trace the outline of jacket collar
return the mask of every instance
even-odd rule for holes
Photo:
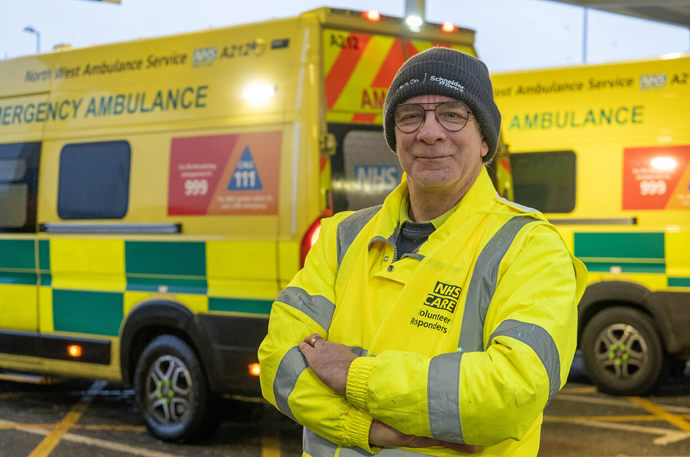
[[[458,205],[456,211],[436,230],[432,233],[429,239],[445,239],[462,226],[471,223],[477,223],[477,218],[483,218],[495,201],[496,191],[486,170],[483,166],[480,174]],[[394,246],[400,233],[400,206],[407,203],[408,188],[406,176],[404,173],[401,182],[385,199],[381,209],[375,217],[375,224],[369,246],[376,241],[386,242]]]
[[[465,217],[470,214],[482,209],[486,209],[494,201],[496,194],[495,189],[485,168],[483,166],[479,175],[468,191],[461,200],[455,212],[449,218],[446,222],[455,219]],[[393,233],[400,222],[400,206],[406,202],[408,197],[408,188],[406,176],[404,173],[401,182],[385,199],[381,210],[379,216],[376,233],[387,238],[392,233]],[[448,224],[443,223],[439,230]]]

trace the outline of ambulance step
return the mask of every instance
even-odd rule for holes
[[[38,375],[26,373],[16,372],[0,372],[0,381],[7,381],[27,383],[36,384],[52,384],[53,380],[51,377],[43,375]]]

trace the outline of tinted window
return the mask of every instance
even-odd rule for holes
[[[0,232],[36,232],[36,197],[39,155],[40,151],[40,143],[0,144]]]
[[[131,146],[126,141],[112,141],[109,142],[70,144],[63,148],[60,159],[58,199],[58,215],[64,219],[118,219],[125,216],[128,206]]]
[[[548,151],[544,152],[516,153],[510,155],[510,160],[513,182],[514,198],[516,202],[539,210],[546,213],[564,213],[571,212],[575,206],[575,195],[576,157],[574,151]]]

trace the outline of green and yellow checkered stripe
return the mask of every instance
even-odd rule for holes
[[[38,282],[36,267],[35,244],[34,240],[26,239],[18,240],[0,240],[0,284],[15,284],[34,285]]]
[[[613,267],[619,267],[621,272],[632,273],[666,273],[664,239],[664,233],[574,233],[574,240],[575,256],[584,262],[590,272],[608,272]]]
[[[665,232],[587,232],[585,233],[574,233],[574,255],[584,262],[588,270],[593,273],[604,272],[656,274],[665,276],[667,288],[690,288],[690,277],[668,275],[668,260]],[[690,266],[686,260],[686,268]]]
[[[268,316],[273,298],[277,293],[277,286],[260,288],[245,285],[244,277],[257,278],[275,266],[270,264],[270,256],[257,256],[256,252],[270,252],[269,244],[233,243],[217,241],[132,241],[120,239],[101,239],[59,238],[38,240],[26,238],[0,238],[0,328],[47,332],[62,332],[109,336],[117,336],[124,317],[138,304],[154,297],[180,302],[196,313],[219,312],[258,317]],[[690,275],[683,274],[686,270],[668,267],[685,256],[673,252],[687,251],[668,244],[665,233],[659,232],[579,232],[573,234],[574,254],[584,262],[590,272],[652,275],[663,280],[666,288],[690,290]],[[248,259],[244,262],[232,261],[239,258]],[[668,275],[669,270],[682,273]]]
[[[227,261],[228,253],[244,249],[236,243],[192,241],[128,241],[120,239],[79,239],[61,238],[52,240],[10,239],[0,240],[0,313],[0,327],[23,330],[35,330],[37,320],[39,329],[44,332],[64,332],[110,336],[117,336],[124,317],[134,306],[153,297],[170,299],[180,302],[195,312],[226,312],[259,317],[268,316],[276,290],[255,290],[239,285],[247,275],[260,276],[263,267],[249,260],[240,266]],[[245,258],[253,259],[248,251]],[[36,284],[39,288],[37,299]]]

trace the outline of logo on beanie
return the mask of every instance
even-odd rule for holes
[[[455,80],[451,80],[438,76],[431,75],[430,80],[443,86],[457,90],[462,93],[465,89],[464,86]]]
[[[399,91],[404,88],[414,84],[419,83],[419,80],[415,78],[413,78],[399,85],[396,91]]]
[[[426,73],[424,73],[424,77],[421,81],[417,78],[413,78],[409,80],[404,82],[397,87],[397,92],[411,85],[419,83],[423,83],[427,81],[427,78],[433,83],[459,91],[460,93],[464,93],[465,87],[461,83],[456,80],[452,80],[439,76],[432,75],[430,76]]]

